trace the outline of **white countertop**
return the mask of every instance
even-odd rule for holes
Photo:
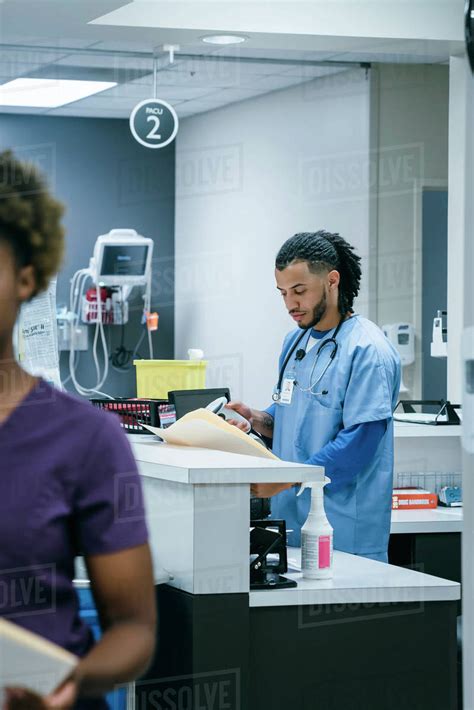
[[[391,524],[391,534],[404,533],[426,533],[443,532],[447,533],[458,532],[462,532],[463,508],[449,508],[439,507],[435,509],[423,510],[402,510],[392,511]]]
[[[305,580],[300,572],[286,573],[286,577],[296,580],[299,585],[293,589],[250,591],[250,607],[350,604],[366,604],[382,603],[443,601],[460,599],[460,584],[428,575],[341,552],[334,551],[334,577],[328,580]],[[288,548],[288,567],[299,567],[301,552],[299,548]],[[390,614],[390,609],[386,608],[386,613]]]
[[[394,424],[394,438],[400,438],[407,437],[411,438],[422,437],[434,437],[438,438],[443,437],[461,437],[462,431],[462,425],[435,425],[411,423],[395,421]]]
[[[149,477],[182,483],[195,484],[211,484],[275,482],[293,482],[322,480],[325,470],[321,467],[237,454],[201,448],[174,446],[161,442],[157,439],[143,435],[131,435],[129,439],[141,474]]]

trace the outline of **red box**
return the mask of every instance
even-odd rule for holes
[[[437,508],[438,504],[438,496],[430,492],[420,488],[399,488],[393,489],[392,498],[392,510],[408,510],[431,509]]]

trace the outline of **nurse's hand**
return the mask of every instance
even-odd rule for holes
[[[245,418],[252,426],[253,422],[253,410],[249,407],[243,403],[239,401],[230,401],[226,406],[226,407],[235,411]],[[228,423],[235,426],[243,431],[247,434],[248,428],[243,422],[241,422],[229,418]]]
[[[239,401],[232,401],[225,406],[232,409],[240,414],[250,422],[252,428],[257,432],[266,437],[271,439],[273,436],[273,428],[274,422],[273,418],[269,413],[251,408]],[[246,425],[235,420],[229,419],[228,423],[232,424],[247,433]]]
[[[64,683],[50,695],[42,697],[24,688],[5,688],[5,702],[2,710],[71,710],[73,707],[77,698],[77,688],[76,684],[72,679]]]
[[[292,487],[295,484],[289,483],[260,483],[256,484],[251,484],[251,496],[258,498],[269,498],[279,493]]]

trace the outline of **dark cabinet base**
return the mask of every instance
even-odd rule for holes
[[[424,573],[461,583],[461,533],[452,533],[420,533],[394,534],[390,536],[388,553],[389,563],[398,566],[408,567]]]
[[[251,609],[250,695],[248,709],[257,710],[261,708],[311,710],[418,710],[453,710],[457,709],[456,668],[456,602],[356,604],[290,608]]]
[[[349,604],[256,608],[248,609],[249,597],[245,594],[231,594],[194,596],[165,585],[158,587],[159,625],[157,652],[152,668],[136,686],[136,710],[402,710],[457,710],[456,667],[456,602],[425,602]]]

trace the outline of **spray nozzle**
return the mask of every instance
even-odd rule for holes
[[[319,481],[315,481],[303,482],[300,487],[300,489],[297,494],[297,496],[300,496],[306,488],[310,488],[312,490],[323,490],[324,486],[331,482],[331,479],[324,475],[324,480]]]

